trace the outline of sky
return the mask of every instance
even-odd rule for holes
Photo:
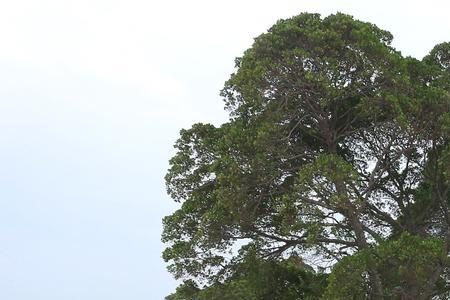
[[[302,12],[317,12],[325,16],[339,11],[376,24],[394,34],[393,45],[405,55],[421,58],[437,43],[450,40],[450,4],[443,0],[413,1],[380,0],[376,1],[286,0],[271,1],[235,0],[222,1],[84,0],[18,0],[12,1],[0,0],[0,299],[11,300],[161,300],[176,288],[177,283],[166,270],[161,254],[164,246],[160,241],[162,217],[174,211],[177,207],[166,194],[163,179],[180,129],[198,122],[207,122],[219,125],[228,119],[219,92],[234,67],[234,59],[251,46],[253,38],[264,32],[279,19],[287,18]]]

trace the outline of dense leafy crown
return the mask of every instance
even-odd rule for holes
[[[449,289],[448,254],[450,247],[449,171],[450,101],[450,43],[439,44],[422,61],[404,57],[391,46],[392,35],[370,23],[358,21],[347,15],[337,14],[322,18],[318,15],[306,13],[277,23],[267,32],[256,38],[252,47],[236,60],[236,71],[226,83],[222,92],[231,120],[219,127],[207,124],[196,124],[190,129],[181,131],[166,179],[169,195],[181,203],[180,209],[164,219],[163,240],[168,246],[163,255],[175,277],[188,280],[169,299],[416,299],[446,298]]]

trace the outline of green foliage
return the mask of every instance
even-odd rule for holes
[[[233,275],[223,282],[215,283],[203,289],[199,289],[196,284],[191,281],[187,281],[177,289],[176,293],[170,295],[165,299],[170,300],[208,300],[212,299],[219,300],[248,300],[271,299],[289,300],[300,299],[318,299],[321,295],[326,285],[326,281],[327,275],[322,273],[315,273],[312,268],[303,263],[302,259],[295,256],[283,261],[268,261],[258,258],[251,250],[245,254],[241,261],[233,267]]]
[[[178,153],[171,159],[166,181],[169,195],[181,205],[172,215],[164,218],[162,240],[168,245],[163,255],[175,277],[186,280],[169,299],[319,299],[325,290],[324,299],[428,299],[447,296],[449,290],[447,254],[450,248],[450,43],[439,44],[421,61],[409,57],[405,58],[391,46],[392,35],[372,24],[359,21],[340,13],[323,18],[319,15],[305,13],[277,23],[265,33],[256,38],[252,47],[236,60],[236,71],[225,84],[222,94],[231,119],[220,127],[200,123],[182,131],[175,145]],[[326,274],[316,272],[305,264],[304,260],[314,265],[314,269],[332,270],[326,282]]]
[[[430,296],[429,290],[435,290],[444,284],[440,279],[432,280],[443,272],[443,266],[448,265],[447,251],[443,242],[435,238],[423,238],[405,233],[395,239],[385,241],[375,247],[361,251],[354,255],[344,258],[335,265],[330,275],[329,283],[323,299],[367,299],[369,295],[370,285],[368,278],[370,270],[374,269],[379,273],[383,283],[383,299],[416,299],[417,296],[426,298]]]

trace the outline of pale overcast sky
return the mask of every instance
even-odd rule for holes
[[[234,59],[250,46],[254,37],[268,29],[277,19],[290,17],[304,11],[328,14],[340,11],[371,22],[394,33],[394,46],[404,54],[420,58],[439,42],[450,41],[450,6],[447,1],[361,1],[301,0],[291,1],[216,1],[60,0],[0,0],[0,300],[161,300],[174,289],[177,284],[167,272],[160,256],[163,246],[160,241],[161,218],[176,207],[166,195],[163,179],[178,131],[196,122],[210,122],[219,124],[226,119],[219,91],[233,69]]]

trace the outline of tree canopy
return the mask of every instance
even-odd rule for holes
[[[279,21],[265,33],[256,38],[252,47],[236,60],[236,69],[221,92],[230,115],[229,121],[219,127],[199,123],[181,132],[166,178],[168,194],[181,204],[179,209],[164,219],[163,241],[168,244],[163,256],[174,276],[185,281],[167,300],[218,299],[450,299],[450,267],[448,254],[450,249],[450,145],[450,43],[439,44],[422,60],[403,56],[391,46],[392,35],[374,25],[340,13],[323,18],[317,14],[304,13],[289,19]]]

